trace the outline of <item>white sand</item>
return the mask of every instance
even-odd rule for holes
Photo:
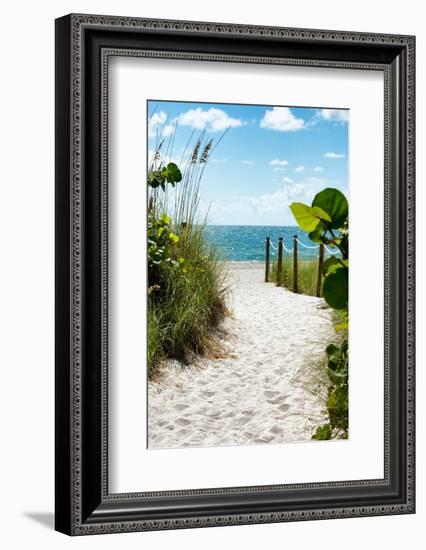
[[[241,262],[231,264],[229,277],[232,282],[231,306],[234,316],[226,320],[223,327],[228,335],[223,344],[230,356],[220,359],[201,359],[196,366],[184,366],[176,361],[168,361],[160,381],[148,383],[148,448],[172,448],[190,446],[236,445],[310,440],[316,426],[325,420],[326,379],[318,365],[327,344],[334,336],[330,311],[324,308],[324,300],[294,293],[270,283],[264,283],[263,264]]]

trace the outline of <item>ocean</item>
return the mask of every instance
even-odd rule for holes
[[[279,237],[283,237],[284,249],[284,255],[289,256],[293,250],[293,236],[297,235],[299,241],[309,247],[316,247],[315,243],[309,240],[308,235],[297,227],[291,226],[255,226],[233,225],[207,225],[206,230],[207,239],[215,246],[221,259],[228,261],[265,261],[265,241],[267,237],[271,238],[270,256],[273,261],[277,256],[278,250],[278,241]],[[313,259],[318,257],[318,248],[307,248],[299,244],[298,247],[298,256],[300,260],[307,259]]]

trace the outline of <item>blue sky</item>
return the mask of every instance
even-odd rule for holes
[[[204,175],[201,187],[201,210],[209,209],[209,224],[225,225],[296,225],[288,206],[292,201],[310,202],[316,193],[326,187],[336,187],[348,195],[348,127],[349,111],[318,107],[312,108],[176,102],[148,101],[148,131],[149,157],[155,149],[160,133],[165,142],[161,150],[167,150],[167,141],[171,139],[173,125],[178,122],[173,144],[172,160],[178,163],[191,135],[193,144],[201,133],[217,142],[226,130],[224,137],[213,151]]]

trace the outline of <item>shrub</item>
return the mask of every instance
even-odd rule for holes
[[[225,276],[223,268],[211,246],[207,244],[205,233],[206,220],[198,221],[199,187],[212,147],[213,141],[203,142],[203,133],[190,152],[182,171],[176,164],[163,162],[161,156],[162,142],[157,147],[150,165],[148,177],[149,200],[148,217],[148,372],[151,377],[163,359],[170,357],[187,362],[195,354],[207,353],[212,346],[214,330],[227,313],[225,302]]]
[[[349,354],[347,337],[348,321],[349,246],[348,211],[348,203],[343,194],[337,189],[327,188],[316,195],[313,200],[311,206],[301,203],[292,203],[290,207],[299,226],[308,233],[311,240],[332,247],[336,247],[340,253],[339,257],[331,256],[324,262],[323,269],[324,280],[322,290],[324,298],[328,305],[338,312],[339,322],[335,324],[335,329],[342,332],[340,345],[331,344],[326,347],[327,362],[327,370],[330,383],[326,404],[328,413],[328,423],[317,428],[312,438],[320,440],[329,439],[335,437],[348,438],[348,360]]]

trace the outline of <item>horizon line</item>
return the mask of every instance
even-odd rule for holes
[[[269,224],[233,224],[213,223],[206,223],[206,226],[224,226],[229,227],[227,226],[232,226],[239,227],[237,226],[256,227],[293,227],[297,229],[298,225],[289,225]]]

